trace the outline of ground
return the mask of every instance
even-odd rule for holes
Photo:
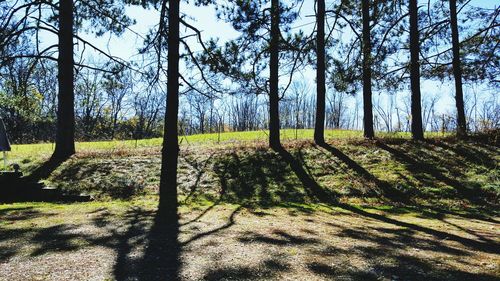
[[[48,204],[19,204],[1,208],[3,218],[0,247],[0,280],[177,280],[171,276],[177,276],[179,280],[498,280],[500,267],[498,219],[472,219],[449,214],[438,219],[425,217],[417,213],[393,214],[384,211],[320,205],[306,207],[250,208],[235,205],[181,206],[178,235],[173,229],[156,230],[154,206],[145,201],[123,203],[83,203],[63,206]]]
[[[76,156],[40,172],[40,166],[50,153],[50,145],[16,146],[12,157],[24,170],[69,193],[85,192],[93,196],[96,201],[85,203],[17,203],[0,205],[0,280],[500,280],[500,218],[498,208],[500,189],[498,136],[459,141],[452,138],[435,136],[424,142],[414,142],[402,137],[389,136],[373,141],[362,140],[357,134],[331,131],[327,145],[318,146],[306,140],[311,132],[298,131],[297,136],[286,141],[284,150],[272,151],[260,140],[260,134],[250,133],[236,141],[224,133],[219,144],[217,135],[192,137],[182,144],[179,168],[180,217],[165,219],[156,212],[158,175],[160,162],[158,141],[82,143]]]

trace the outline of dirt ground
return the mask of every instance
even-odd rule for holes
[[[430,218],[417,213],[396,214],[373,209],[362,209],[346,205],[336,206],[319,205],[312,208],[298,206],[286,208],[252,209],[234,205],[221,205],[181,208],[179,221],[166,223],[156,217],[154,206],[126,204],[109,204],[102,207],[95,204],[84,204],[40,206],[31,204],[4,206],[0,211],[0,280],[255,280],[500,280],[500,218],[472,218],[449,213]]]

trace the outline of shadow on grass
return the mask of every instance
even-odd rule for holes
[[[348,198],[364,200],[374,199],[387,205],[409,207],[427,217],[443,216],[446,214],[495,222],[496,213],[492,203],[485,204],[485,200],[494,196],[495,191],[490,187],[484,191],[485,182],[475,183],[462,173],[454,178],[445,175],[459,169],[454,167],[457,156],[448,156],[450,150],[443,151],[435,147],[420,146],[414,149],[407,149],[413,154],[419,155],[418,159],[408,155],[402,157],[400,151],[416,145],[406,140],[398,140],[390,145],[383,143],[364,143],[369,157],[353,158],[339,149],[328,144],[318,146],[294,148],[289,150],[278,149],[273,153],[266,149],[241,150],[222,153],[213,158],[213,171],[221,189],[212,199],[248,206],[270,207],[288,203],[335,202],[340,198]],[[363,166],[366,165],[387,174],[387,180],[380,179]],[[469,191],[470,187],[460,184],[467,181],[480,186]],[[431,154],[434,159],[418,160]],[[469,170],[469,165],[464,165],[458,166]],[[465,192],[456,192],[457,188]],[[452,211],[459,208],[464,211]],[[482,189],[476,192],[476,188]]]
[[[446,176],[442,173],[434,166],[424,162],[418,160],[410,156],[404,152],[396,148],[390,146],[380,141],[375,144],[380,148],[390,153],[397,160],[405,164],[415,177],[419,178],[424,181],[426,180],[420,176],[420,174],[429,175],[433,177],[434,179],[442,182],[449,186],[453,187],[457,191],[457,195],[464,199],[470,200],[472,202],[481,204],[485,203],[484,198],[485,194],[481,194],[481,190],[475,190],[467,187],[463,185],[460,181]]]
[[[348,204],[338,204],[337,206],[343,209],[347,210],[364,217],[374,219],[383,222],[406,228],[428,234],[440,239],[444,240],[445,239],[454,241],[459,243],[465,246],[487,253],[491,253],[496,254],[500,252],[500,244],[493,241],[489,241],[483,242],[472,239],[467,238],[450,233],[422,226],[415,224],[402,221],[398,220],[382,215],[365,211],[365,210],[358,208]]]
[[[369,221],[363,226],[342,229],[339,234],[346,238],[368,243],[364,245],[352,244],[350,249],[343,249],[334,245],[325,245],[320,239],[303,236],[283,230],[276,230],[267,236],[257,232],[243,233],[238,239],[240,243],[251,245],[256,243],[279,247],[328,246],[324,254],[330,253],[332,261],[341,260],[343,264],[326,263],[322,261],[306,261],[306,268],[312,273],[329,279],[340,278],[359,280],[378,280],[381,276],[394,279],[394,275],[412,280],[496,280],[491,275],[467,272],[434,264],[435,261],[412,256],[406,252],[411,247],[458,256],[469,254],[468,249],[491,254],[498,254],[500,250],[498,242],[461,229],[469,234],[476,236],[477,240],[413,223],[406,222],[339,202],[337,193],[320,185],[308,169],[302,158],[293,155],[285,149],[276,149],[279,159],[268,153],[256,153],[244,156],[232,152],[216,164],[214,171],[221,184],[220,198],[240,202],[254,201],[259,206],[266,207],[273,203],[273,197],[282,193],[282,200],[289,199],[293,202],[306,202],[305,196],[324,203],[326,208],[338,207]],[[74,251],[86,245],[97,245],[112,249],[117,253],[113,273],[116,280],[179,280],[182,267],[181,255],[194,241],[217,234],[234,226],[241,207],[233,211],[225,224],[216,228],[195,234],[183,242],[179,241],[180,225],[177,217],[167,216],[138,208],[131,208],[118,223],[112,221],[112,215],[103,209],[94,220],[95,227],[108,228],[109,234],[102,237],[78,233],[76,225],[66,224],[52,227],[15,230],[0,230],[0,242],[13,237],[31,237],[30,243],[37,245],[32,255],[36,256],[51,252]],[[291,267],[285,257],[277,256],[257,261],[257,265],[244,265],[228,264],[208,269],[203,276],[204,280],[236,279],[241,280],[258,280],[282,277]],[[390,188],[341,151],[326,144],[325,149],[343,162],[365,180],[372,181],[388,192]],[[419,167],[419,161],[385,144],[378,145],[406,164],[411,171],[420,169],[443,181],[450,181],[430,166]],[[369,261],[384,258],[396,261],[390,264],[378,261],[368,270],[356,268],[350,261],[341,258],[353,254]],[[19,249],[11,248],[0,248],[0,261],[14,256]],[[396,229],[369,226],[370,219],[397,227]],[[306,194],[299,193],[296,182],[287,175],[291,173],[296,176]],[[215,208],[211,206],[194,219],[182,224],[187,226]],[[451,247],[443,242],[450,240],[465,247]],[[146,246],[143,255],[137,255],[135,251],[142,245]],[[434,239],[413,237],[417,232]],[[27,213],[22,219],[39,215]],[[282,185],[276,191],[275,182]],[[437,219],[442,219],[441,214],[436,214]],[[331,228],[335,227],[333,216]]]
[[[186,163],[195,171],[195,179],[194,183],[190,186],[189,191],[187,195],[184,200],[184,203],[189,202],[189,199],[194,196],[198,189],[203,176],[207,171],[208,166],[214,156],[214,153],[212,153],[207,157],[209,158],[204,159],[200,162],[199,162],[195,159],[190,159],[190,158],[183,155],[180,156],[184,161]]]
[[[466,238],[449,233],[401,221],[377,214],[368,212],[350,205],[338,202],[333,194],[322,187],[308,174],[306,172],[301,164],[297,162],[295,158],[287,151],[285,149],[281,148],[276,150],[290,166],[302,183],[305,189],[310,191],[317,199],[326,204],[333,204],[341,208],[362,216],[402,227],[408,228],[434,236],[440,239],[447,239],[452,240],[474,249],[489,253],[496,253],[500,252],[500,248],[498,243],[493,243],[492,241],[482,242]],[[330,148],[341,157],[356,169],[362,169],[360,166],[336,149]],[[360,173],[369,173],[363,169]]]
[[[319,146],[323,148],[339,159],[366,181],[372,182],[382,191],[384,196],[396,202],[408,202],[409,200],[408,195],[405,194],[398,190],[393,188],[388,182],[381,180],[376,177],[348,156],[338,149],[326,143],[319,144]]]
[[[439,147],[445,150],[450,151],[464,158],[468,162],[483,166],[488,169],[492,169],[496,168],[496,164],[495,160],[491,157],[491,153],[494,153],[494,151],[483,144],[482,148],[486,148],[487,152],[481,150],[476,147],[478,143],[462,142],[454,143],[431,139],[426,139],[425,142],[430,145]]]
[[[145,252],[139,265],[140,265],[139,272],[142,272],[137,280],[150,280],[154,281],[169,280],[180,280],[180,274],[181,264],[180,255],[182,250],[179,241],[179,222],[177,216],[169,216],[160,211],[158,211],[155,217],[153,225],[147,237],[148,244],[147,244]],[[119,280],[124,280],[121,278],[116,278]]]
[[[214,162],[214,166],[213,170],[219,184],[220,188],[219,192],[215,196],[217,200],[249,206],[274,206],[281,202],[297,202],[301,203],[305,202],[309,199],[311,194],[305,194],[294,178],[289,177],[292,175],[287,163],[280,160],[266,149],[259,149],[250,153],[246,152],[239,153],[235,151],[217,157]]]
[[[332,203],[337,201],[337,195],[333,192],[325,189],[318,184],[304,168],[304,166],[293,157],[288,151],[281,147],[274,150],[281,156],[281,157],[290,167],[295,174],[299,179],[303,186],[305,190],[311,198],[315,198],[320,202],[328,202]]]
[[[14,243],[2,243],[11,238],[23,239],[35,245],[32,255],[37,256],[52,253],[62,253],[96,246],[108,248],[116,253],[112,277],[117,280],[187,280],[181,273],[184,264],[204,262],[201,280],[249,280],[280,279],[297,272],[295,265],[297,258],[307,270],[301,277],[313,274],[325,279],[378,280],[382,278],[412,280],[495,280],[492,275],[467,272],[457,268],[435,264],[441,256],[425,259],[421,255],[413,256],[416,250],[463,258],[472,255],[471,250],[496,255],[499,251],[498,244],[488,241],[478,241],[359,209],[347,204],[325,204],[326,208],[340,207],[352,213],[343,215],[340,221],[352,219],[362,224],[342,224],[336,220],[336,213],[311,217],[307,212],[302,215],[309,220],[311,229],[299,230],[293,223],[287,228],[262,224],[263,229],[241,228],[229,234],[224,231],[238,224],[237,217],[242,207],[232,210],[226,222],[218,227],[193,233],[191,228],[183,230],[183,239],[178,239],[181,233],[177,217],[162,216],[160,212],[131,207],[123,215],[110,213],[106,208],[89,212],[93,216],[92,223],[97,228],[107,230],[104,236],[80,231],[82,225],[66,224],[41,228],[28,227],[20,230],[0,229],[0,260],[6,262],[16,254],[16,250],[2,247],[1,245],[18,245]],[[241,243],[235,248],[223,247],[220,253],[212,250],[213,254],[231,255],[235,250],[244,257],[237,255],[234,263],[231,258],[221,263],[207,253],[207,246],[211,239],[222,239],[231,245],[236,242]],[[317,224],[326,224],[328,234],[312,231]],[[264,250],[257,255],[249,253],[257,247]],[[357,261],[361,259],[369,265],[360,267]],[[208,239],[201,243],[192,243],[202,239]],[[196,260],[199,255],[201,260],[191,261],[190,257]],[[448,241],[459,242],[458,246]],[[319,219],[328,216],[332,219]],[[335,240],[331,236],[338,237],[339,241]],[[10,210],[14,212],[23,210]]]
[[[118,280],[146,280],[158,281],[181,280],[180,271],[182,267],[181,256],[184,247],[197,240],[217,233],[231,227],[235,224],[235,218],[241,209],[241,206],[233,211],[225,224],[219,227],[204,232],[200,232],[181,242],[179,239],[180,229],[180,223],[177,215],[170,215],[160,211],[157,211],[153,218],[151,212],[136,208],[128,212],[126,224],[127,230],[121,234],[116,232],[110,236],[111,240],[105,243],[117,252],[117,256],[114,268],[114,277]],[[145,250],[140,258],[134,258],[134,252],[139,245],[145,245]],[[99,226],[106,222],[106,218],[104,221],[97,222]],[[147,222],[153,219],[152,225],[149,227]],[[186,225],[191,222],[187,222],[182,225]]]
[[[69,157],[57,158],[59,157],[52,157],[50,158],[35,169],[28,175],[24,177],[26,181],[33,182],[35,183],[47,178],[61,165],[69,159]]]

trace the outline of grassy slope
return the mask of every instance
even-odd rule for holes
[[[0,204],[0,280],[156,280],[154,274],[165,276],[177,275],[183,280],[498,280],[500,273],[498,210],[500,152],[498,146],[472,141],[458,142],[451,139],[434,139],[421,143],[414,143],[406,138],[365,141],[359,138],[359,133],[334,131],[327,147],[319,147],[305,140],[286,141],[286,152],[275,152],[267,149],[260,132],[243,133],[239,141],[229,141],[237,134],[227,134],[218,146],[205,139],[210,136],[193,136],[182,145],[179,169],[179,180],[181,193],[180,228],[177,234],[158,232],[155,222],[155,212],[160,160],[159,140],[140,141],[137,149],[132,142],[79,143],[79,153],[55,169],[46,182],[69,191],[92,193],[100,201],[74,204],[26,203]],[[50,155],[50,145],[15,146],[12,156],[28,171],[34,169]],[[309,138],[312,131],[300,131],[301,138]]]
[[[307,204],[313,202],[344,202],[376,206],[383,205],[401,206],[436,207],[452,210],[478,211],[482,208],[491,211],[491,206],[497,206],[500,192],[500,173],[498,168],[500,150],[497,146],[473,141],[456,141],[452,139],[433,138],[425,142],[416,143],[404,138],[383,138],[377,141],[366,141],[360,138],[359,132],[345,131],[328,131],[330,144],[322,148],[304,140],[311,137],[312,130],[298,130],[298,140],[285,141],[287,154],[280,154],[265,147],[265,132],[226,133],[221,136],[222,144],[214,144],[216,135],[196,135],[183,142],[179,167],[179,181],[182,200],[187,202],[207,200],[213,202],[220,200],[232,203],[265,206],[288,204]],[[55,169],[46,181],[50,185],[58,187],[70,192],[92,194],[98,199],[125,199],[138,195],[155,195],[157,191],[160,161],[159,139],[139,141],[137,148],[132,141],[79,143],[78,154]],[[50,155],[49,145],[31,145],[15,146],[12,155],[28,173]],[[284,139],[295,131],[284,130]]]
[[[230,132],[218,134],[206,134],[192,135],[185,137],[181,137],[181,145],[199,144],[214,144],[219,142],[225,142],[266,141],[268,137],[267,131],[250,131],[248,132]],[[116,141],[82,142],[76,142],[76,149],[81,152],[88,151],[99,151],[122,150],[140,148],[148,148],[161,146],[162,138],[155,138],[153,139]],[[27,157],[45,157],[53,151],[54,147],[53,143],[39,143],[41,144],[13,145],[10,157],[13,161],[20,160]],[[288,129],[280,131],[282,140],[286,141],[300,139],[298,140],[313,139],[313,129],[297,130]],[[334,130],[326,130],[325,133],[326,138],[338,138],[345,139],[362,137],[362,131]],[[382,137],[386,136],[409,139],[409,133],[402,132],[400,133],[381,133]],[[426,133],[427,137],[442,136],[442,134],[434,133]]]

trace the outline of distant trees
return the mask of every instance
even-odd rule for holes
[[[124,113],[125,104],[127,96],[130,96],[133,92],[134,82],[131,75],[130,71],[120,71],[117,75],[105,74],[102,84],[108,100],[108,104],[106,112],[109,117],[108,134],[108,138],[115,139],[118,128],[118,123]]]
[[[98,127],[104,127],[103,120],[105,118],[104,113],[104,109],[106,101],[106,98],[102,89],[101,84],[102,74],[95,70],[81,70],[76,78],[76,88],[75,104],[76,122],[79,126],[80,130],[76,133],[79,134],[81,139],[85,140],[96,139],[96,137],[105,133]]]
[[[422,139],[424,130],[455,129],[460,136],[466,136],[467,132],[495,126],[497,105],[488,106],[481,99],[497,101],[489,96],[499,84],[500,50],[497,43],[500,36],[499,7],[482,8],[456,1],[432,1],[424,8],[418,9],[416,1],[337,1],[326,7],[324,1],[316,1],[314,20],[305,24],[301,1],[195,1],[195,4],[217,4],[218,16],[230,24],[240,35],[222,44],[215,39],[203,40],[201,31],[181,17],[178,22],[193,33],[180,39],[182,57],[191,71],[180,74],[179,106],[182,116],[177,129],[185,134],[242,130],[270,129],[269,143],[276,148],[280,143],[280,128],[314,128],[316,142],[324,141],[324,128],[342,128],[363,129],[365,137],[372,138],[377,130],[392,131],[410,130],[415,139]],[[126,62],[111,56],[79,36],[79,32],[88,32],[98,36],[108,32],[119,35],[134,22],[123,13],[126,4],[151,6],[167,19],[169,1],[98,1],[94,3],[84,0],[68,4],[36,1],[4,2],[0,4],[1,25],[0,42],[0,112],[16,142],[56,141],[56,156],[64,158],[74,152],[73,139],[90,140],[97,139],[158,137],[162,135],[167,91],[166,78],[168,23],[152,29],[140,51],[149,61],[135,68]],[[453,77],[456,111],[441,110],[434,99],[444,100],[424,83],[438,83]],[[303,82],[305,89],[314,81],[293,76],[305,68],[315,69],[316,73],[316,91],[296,91],[297,85]],[[102,57],[93,61],[69,48],[77,45],[95,50]],[[43,46],[38,39],[41,31],[61,37],[59,44]],[[188,37],[197,37],[203,52],[192,52]],[[50,7],[46,13],[38,14],[34,11],[41,7]],[[71,35],[64,20],[73,20]],[[474,85],[479,93],[464,94]],[[159,68],[149,69],[151,62],[156,60]],[[491,91],[481,92],[480,88],[487,85]],[[59,9],[72,14],[68,19]],[[302,20],[297,26],[293,26],[297,19]],[[69,71],[57,70],[57,65]],[[409,88],[412,95],[403,94]],[[59,133],[53,132],[59,126]]]

